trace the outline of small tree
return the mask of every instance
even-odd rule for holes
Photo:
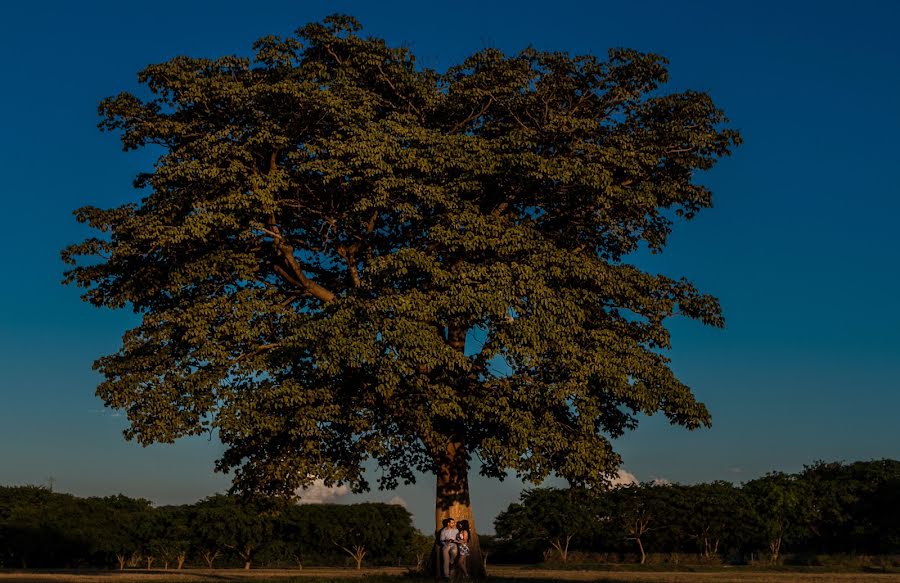
[[[714,559],[720,552],[723,540],[737,541],[740,533],[752,519],[749,504],[743,492],[730,483],[722,481],[713,482],[684,487],[687,506],[685,514],[685,530],[696,541],[702,557],[708,561]]]
[[[424,573],[426,569],[426,564],[435,546],[435,537],[427,535],[419,531],[415,531],[411,545],[412,551],[415,561],[414,573]]]
[[[254,557],[263,545],[271,538],[274,528],[274,508],[268,501],[241,499],[230,496],[216,495],[205,500],[198,504],[195,516],[194,529],[198,531],[203,542],[202,546],[207,554],[209,566],[218,554],[218,549],[225,548],[232,550],[243,560],[243,566],[245,570],[251,569]]]
[[[773,471],[764,477],[750,481],[744,485],[744,490],[750,498],[758,526],[765,539],[772,564],[778,563],[785,541],[800,533],[811,517],[812,502],[808,485],[800,481],[797,476]]]
[[[365,546],[361,544],[352,545],[349,548],[337,542],[334,542],[335,545],[351,556],[354,560],[356,564],[356,570],[361,570],[362,562],[367,553]]]
[[[667,485],[645,484],[636,484],[613,489],[608,496],[612,499],[612,516],[617,523],[625,540],[631,541],[636,545],[640,555],[640,563],[645,564],[647,556],[646,547],[647,537],[650,533],[671,527],[674,516],[670,515],[672,494],[671,487]]]
[[[538,542],[550,545],[562,562],[567,562],[570,544],[574,538],[585,535],[590,526],[590,513],[587,509],[587,501],[583,493],[576,490],[542,489],[525,490],[520,497],[520,503],[511,505],[506,511],[500,513],[495,521],[495,527],[498,537],[507,541],[515,540],[526,544]]]
[[[119,570],[124,570],[128,564],[132,556],[140,547],[138,530],[144,516],[153,511],[151,504],[148,500],[134,499],[121,495],[92,499],[92,503],[95,507],[93,512],[101,521],[102,526],[98,527],[98,547],[114,555]]]

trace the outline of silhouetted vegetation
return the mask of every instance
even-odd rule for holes
[[[737,486],[722,481],[692,485],[668,484],[647,484],[616,488],[599,494],[579,489],[536,489],[523,492],[520,502],[511,505],[494,521],[498,538],[494,561],[524,562],[647,562],[650,554],[667,562],[744,563],[751,562],[820,565],[832,561],[827,557],[882,555],[900,552],[900,460],[881,460],[847,464],[818,462],[795,474],[773,473]]]
[[[414,531],[409,512],[401,506],[375,503],[344,505],[298,505],[264,499],[248,500],[230,496],[216,495],[192,505],[153,507],[149,501],[118,496],[85,499],[35,486],[0,487],[0,566],[17,568],[102,567],[180,568],[187,564],[206,567],[229,567],[325,565],[357,565],[345,549],[361,548],[365,551],[364,562],[369,565],[415,564]]]
[[[579,489],[536,489],[524,491],[520,502],[511,505],[495,520],[496,537],[484,536],[482,543],[491,563],[551,563],[555,568],[591,563],[654,562],[705,565],[751,563],[834,567],[892,565],[889,555],[900,553],[900,460],[881,460],[846,464],[818,462],[796,474],[772,473],[737,486],[723,481],[696,485],[648,484],[615,488],[600,493]],[[430,549],[431,538],[413,529],[409,512],[400,506],[372,503],[348,505],[295,505],[284,501],[216,495],[190,505],[153,507],[149,501],[121,496],[81,498],[35,486],[0,487],[0,567],[29,568],[78,567],[138,568],[239,567],[359,566],[392,565],[419,566]]]

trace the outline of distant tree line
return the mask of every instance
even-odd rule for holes
[[[744,563],[749,561],[813,563],[823,555],[882,555],[900,552],[900,460],[881,460],[854,463],[818,462],[795,474],[775,472],[737,486],[724,481],[691,485],[669,484],[646,484],[615,488],[598,494],[578,489],[534,489],[523,492],[520,502],[511,505],[494,520],[497,537],[493,560],[520,562],[588,560],[629,560],[645,562],[650,554],[668,561],[698,561]]]
[[[0,487],[0,567],[31,568],[78,567],[149,568],[180,569],[187,564],[202,567],[227,567],[328,565],[407,564],[417,561],[416,544],[421,548],[423,536],[413,528],[410,513],[401,506],[376,503],[345,505],[301,505],[217,495],[190,505],[153,507],[149,501],[120,495],[101,498],[81,498],[35,486]]]
[[[691,485],[653,483],[614,488],[602,492],[545,488],[528,490],[495,519],[496,537],[483,536],[483,546],[493,562],[648,561],[651,556],[658,560],[743,563],[752,561],[812,563],[824,555],[884,555],[900,553],[900,460],[881,460],[856,463],[818,462],[795,474],[771,473],[738,486],[724,481]],[[0,567],[29,568],[80,567],[140,568],[227,567],[330,565],[422,565],[434,539],[413,529],[410,513],[402,506],[373,503],[346,505],[298,505],[280,501],[216,495],[190,505],[153,507],[149,501],[120,495],[101,498],[81,498],[36,486],[0,487]]]

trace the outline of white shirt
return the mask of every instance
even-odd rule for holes
[[[459,532],[457,528],[445,527],[441,529],[439,539],[442,545],[451,542],[456,541]]]

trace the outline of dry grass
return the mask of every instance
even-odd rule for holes
[[[688,583],[697,581],[703,583],[819,583],[882,582],[900,583],[900,574],[864,573],[841,573],[765,572],[726,568],[713,572],[644,572],[638,571],[612,572],[530,569],[494,567],[491,569],[492,579],[499,581],[526,581],[532,583],[558,581],[588,581],[599,583]]]
[[[125,571],[109,570],[105,571],[91,570],[78,571],[66,570],[43,570],[33,571],[11,570],[0,570],[0,583],[20,582],[35,583],[39,582],[56,583],[182,583],[240,582],[259,583],[279,583],[297,580],[350,580],[363,578],[372,579],[396,579],[397,583],[414,580],[401,576],[406,573],[406,569],[398,568],[384,568],[355,570],[344,568],[306,568],[302,570],[290,569],[254,569],[250,570],[236,569],[135,570],[131,569]]]
[[[360,571],[332,568],[308,568],[301,571],[262,569],[249,571],[226,569],[209,570],[195,569],[181,571],[163,570],[141,571],[0,571],[0,583],[221,583],[236,582],[259,583],[339,583],[362,579],[367,583],[431,583],[434,579],[406,577],[404,569],[396,568],[364,569]],[[535,569],[511,566],[493,566],[489,581],[495,583],[548,583],[556,581],[589,581],[597,583],[688,583],[696,581],[702,583],[843,583],[858,582],[869,583],[900,583],[900,574],[864,573],[787,572],[765,572],[727,568],[714,572],[611,572]]]

